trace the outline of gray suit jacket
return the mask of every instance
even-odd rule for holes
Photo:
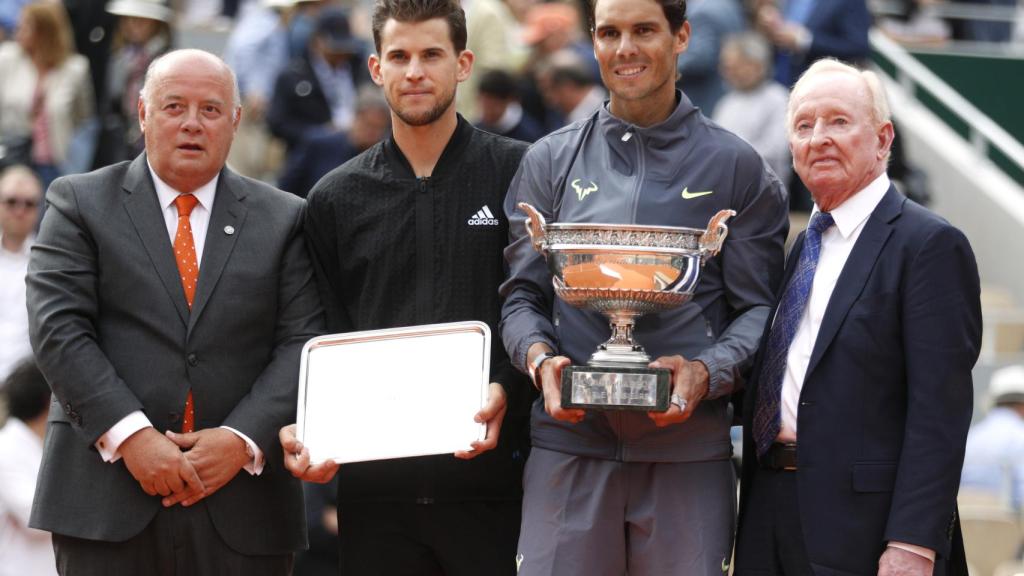
[[[187,390],[194,391],[196,430],[227,425],[249,436],[265,453],[266,465],[261,477],[242,472],[206,500],[212,521],[227,544],[243,554],[280,554],[305,547],[306,535],[300,483],[284,470],[277,429],[294,420],[300,351],[305,341],[323,331],[321,310],[302,233],[303,200],[224,169],[219,179],[192,310],[188,309],[165,225],[144,156],[90,173],[57,179],[46,193],[49,206],[31,255],[27,283],[31,339],[40,367],[55,393],[30,525],[56,533],[95,540],[123,541],[139,533],[160,509],[160,498],[146,495],[121,461],[105,464],[93,446],[97,439],[131,411],[142,410],[159,431],[180,429]]]

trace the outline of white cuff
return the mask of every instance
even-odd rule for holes
[[[137,410],[124,417],[99,438],[95,445],[97,450],[105,462],[112,463],[120,460],[121,456],[119,451],[120,445],[132,435],[142,429],[153,426],[143,412]]]
[[[220,426],[232,432],[244,440],[248,448],[248,452],[252,455],[252,459],[242,468],[251,475],[257,476],[261,474],[264,468],[265,463],[262,451],[248,436],[233,428],[226,426]]]
[[[916,545],[893,541],[888,542],[888,547],[898,548],[915,554],[923,557],[934,563],[936,555],[934,550],[924,547]]]

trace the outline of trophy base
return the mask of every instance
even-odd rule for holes
[[[668,409],[671,384],[671,371],[664,368],[609,366],[567,366],[562,370],[561,404],[562,408],[579,408],[591,410],[622,410],[663,412]]]

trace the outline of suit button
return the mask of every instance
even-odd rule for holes
[[[66,403],[63,407],[64,413],[69,416],[71,415],[72,411],[72,407],[70,403]]]
[[[198,363],[198,358],[196,354],[194,353],[190,353],[187,357],[187,362],[190,367],[195,367]]]
[[[181,416],[179,413],[173,412],[171,412],[167,414],[169,421],[172,423],[176,423],[180,420]]]

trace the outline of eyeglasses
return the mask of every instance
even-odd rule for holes
[[[1,201],[3,205],[12,210],[20,207],[31,210],[37,208],[39,204],[39,201],[28,199],[8,198]]]

